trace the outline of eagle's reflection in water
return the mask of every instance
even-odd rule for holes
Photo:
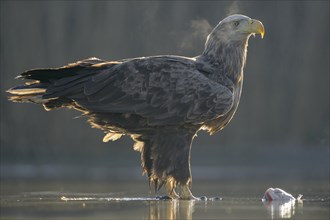
[[[166,219],[170,220],[185,219],[190,220],[192,219],[192,215],[194,211],[195,201],[193,200],[170,200],[164,201],[160,200],[158,201],[150,201],[149,210],[149,219],[152,220],[157,220]]]

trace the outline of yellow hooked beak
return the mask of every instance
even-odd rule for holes
[[[263,24],[258,20],[254,19],[250,19],[248,23],[248,25],[246,25],[242,31],[246,32],[247,33],[256,34],[260,34],[262,39],[264,37],[265,31]]]

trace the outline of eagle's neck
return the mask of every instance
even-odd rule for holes
[[[205,45],[205,49],[202,55],[207,58],[210,63],[220,67],[222,74],[225,74],[229,78],[235,83],[239,83],[243,78],[243,69],[245,65],[247,52],[248,40],[240,41],[222,41],[218,39],[217,40],[213,39],[208,39]]]

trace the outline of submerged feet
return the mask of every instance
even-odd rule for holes
[[[200,198],[193,196],[188,185],[180,186],[180,195],[177,194],[174,187],[170,184],[172,183],[167,183],[166,186],[167,191],[168,195],[166,196],[158,196],[155,198],[162,200],[174,199],[187,200],[207,200],[207,197],[204,196]]]
[[[220,201],[223,199],[220,197],[215,197],[207,198],[206,196],[198,197],[193,196],[188,185],[180,186],[180,195],[177,194],[174,187],[173,188],[171,184],[166,184],[166,187],[168,195],[164,196],[156,196],[156,199],[163,200],[171,200],[175,199],[184,200],[189,200],[212,201]]]
[[[200,197],[196,197],[191,193],[189,185],[190,185],[188,181],[186,184],[177,184],[177,182],[173,179],[169,179],[165,182],[164,186],[165,185],[167,191],[167,195],[165,196],[156,196],[157,199],[162,200],[169,200],[174,199],[174,200],[178,199],[183,200],[200,200],[205,201],[209,199],[205,196]],[[156,194],[157,192],[161,187],[158,187],[158,185],[156,181],[155,190]],[[179,194],[178,194],[175,189],[178,188],[179,188]],[[163,185],[162,183],[161,186]]]

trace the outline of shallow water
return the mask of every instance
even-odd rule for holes
[[[329,219],[329,188],[327,182],[317,182],[301,184],[288,183],[281,186],[296,197],[298,193],[304,194],[302,202],[272,203],[264,203],[260,200],[264,193],[263,184],[236,182],[231,183],[211,182],[201,182],[195,185],[193,192],[197,195],[205,195],[209,198],[219,196],[222,200],[212,201],[200,201],[158,200],[153,193],[149,193],[148,188],[144,182],[117,182],[109,184],[78,182],[72,182],[60,183],[55,181],[39,183],[31,182],[10,182],[2,183],[1,206],[1,219],[101,219],[282,219],[286,218],[299,219]],[[35,191],[35,189],[59,189],[56,191]]]

